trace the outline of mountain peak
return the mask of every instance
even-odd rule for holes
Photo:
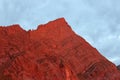
[[[58,18],[58,19],[51,21],[45,24],[39,25],[37,29],[40,29],[43,25],[44,27],[48,26],[50,27],[50,26],[53,27],[61,27],[68,26],[67,21],[63,18]],[[53,26],[51,26],[51,25],[52,25]],[[59,26],[57,26],[57,25],[58,25]]]
[[[14,25],[4,26],[0,26],[0,28],[12,29],[19,30],[23,30],[19,24],[12,24]]]
[[[66,21],[64,17],[62,17],[57,19],[53,21],[50,22],[57,22],[66,23]]]
[[[64,18],[60,18],[43,25],[39,25],[38,29],[30,31],[23,31],[18,25],[14,25],[6,27],[0,27],[0,80],[120,80],[120,72],[114,64],[109,61],[104,57],[94,48],[79,36],[75,34],[67,23]]]
[[[17,35],[22,33],[25,32],[27,32],[21,28],[19,24],[12,24],[14,25],[4,26],[0,26],[0,29],[2,33],[5,33],[10,35],[11,34]]]
[[[56,40],[63,39],[64,37],[68,37],[72,35],[73,35],[74,32],[72,30],[70,26],[69,26],[64,18],[60,18],[49,22],[46,24],[39,25],[37,29],[30,32],[31,36],[35,35],[34,36],[33,40],[34,39],[38,39],[39,40],[38,38],[45,37],[50,38]]]

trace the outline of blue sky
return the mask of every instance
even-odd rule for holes
[[[5,26],[13,24],[20,24],[21,26],[22,27],[27,30],[30,29],[36,29],[38,24],[44,24],[48,22],[49,21],[62,17],[64,17],[69,24],[70,24],[72,28],[76,33],[80,35],[87,40],[90,44],[98,49],[100,53],[101,53],[108,59],[113,62],[117,65],[120,64],[120,0],[0,0],[0,24],[1,26]]]

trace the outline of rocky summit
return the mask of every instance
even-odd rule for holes
[[[93,47],[81,37],[72,31],[71,27],[68,25],[64,18],[60,18],[45,24],[39,25],[37,29],[35,30],[31,30],[27,31],[21,28],[19,25],[3,26],[0,27],[0,80],[120,80],[120,72],[114,64],[109,61],[103,56]]]

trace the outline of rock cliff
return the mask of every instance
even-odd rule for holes
[[[120,80],[120,72],[116,67],[114,64],[109,61],[104,57],[93,47],[81,37],[75,34],[67,23],[64,19],[65,18],[60,18],[58,19],[50,22],[46,24],[39,25],[37,29],[35,30],[24,31],[19,25],[13,25],[5,27],[3,26],[0,27],[0,80]]]

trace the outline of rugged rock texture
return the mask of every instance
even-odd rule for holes
[[[47,24],[38,26],[38,29],[34,30],[25,31],[18,25],[13,25],[5,27],[0,27],[0,80],[120,80],[120,73],[114,64],[113,64],[104,57],[94,48],[87,43],[84,39],[77,35],[72,31],[70,27],[63,18],[60,18]]]

